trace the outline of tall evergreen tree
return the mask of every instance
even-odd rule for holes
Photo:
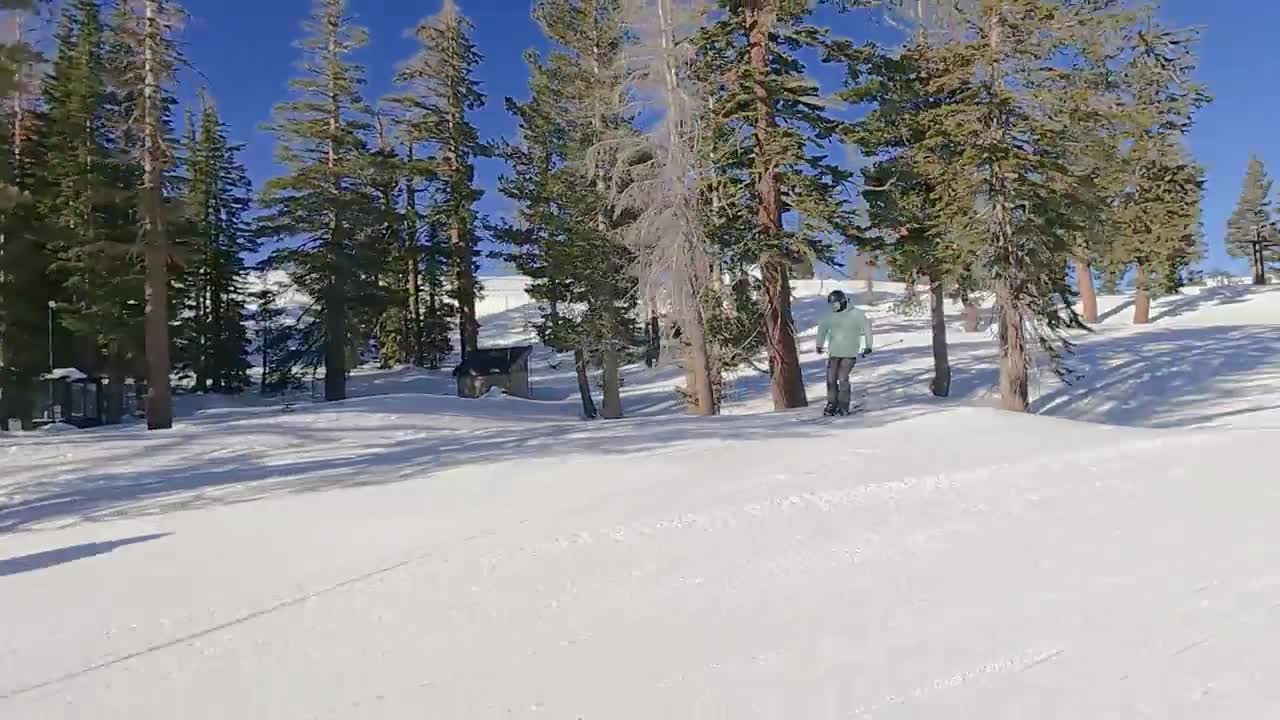
[[[968,246],[989,273],[996,300],[1000,350],[1000,388],[1004,408],[1025,412],[1029,407],[1029,370],[1033,345],[1039,345],[1061,372],[1064,353],[1071,348],[1061,331],[1083,325],[1073,306],[1065,267],[1092,199],[1088,174],[1074,162],[1081,134],[1093,129],[1057,122],[1080,106],[1096,103],[1080,73],[1096,73],[1111,51],[1102,41],[1133,20],[1110,3],[1062,3],[1055,0],[980,0],[955,7],[962,33],[939,48],[939,59],[945,69],[934,88],[956,99],[926,112],[922,122],[931,129],[922,166],[939,199],[938,229]]]
[[[269,181],[263,191],[264,231],[279,237],[295,239],[296,244],[272,253],[272,266],[289,268],[296,282],[316,298],[319,314],[307,335],[324,356],[326,401],[342,400],[346,395],[346,374],[352,365],[351,348],[359,343],[359,326],[352,320],[360,307],[378,295],[378,273],[382,264],[381,247],[371,245],[363,223],[371,215],[372,195],[361,178],[368,154],[369,113],[360,93],[364,82],[363,69],[349,60],[351,54],[367,43],[367,34],[346,15],[346,0],[315,0],[313,12],[305,25],[307,35],[300,45],[303,52],[302,75],[290,83],[296,97],[277,106],[271,130],[278,139],[277,158],[288,174]]]
[[[64,6],[56,36],[57,54],[42,91],[44,109],[37,119],[38,129],[30,147],[31,165],[41,169],[31,177],[32,191],[42,216],[59,229],[50,245],[52,298],[56,303],[55,349],[60,362],[97,373],[105,366],[110,378],[108,419],[116,419],[123,410],[123,380],[137,367],[143,355],[142,320],[143,277],[138,244],[138,194],[143,170],[135,160],[140,143],[133,130],[133,97],[120,72],[130,56],[118,33],[109,33],[98,0],[75,0]]]
[[[910,44],[896,53],[868,52],[866,65],[853,65],[850,80],[853,85],[843,96],[853,103],[874,103],[874,109],[853,126],[848,136],[865,154],[877,159],[865,170],[863,195],[873,233],[860,244],[886,258],[894,275],[912,282],[922,278],[930,287],[930,311],[935,371],[930,387],[935,396],[947,397],[952,382],[946,331],[945,301],[948,291],[961,283],[965,270],[975,259],[950,239],[938,222],[941,209],[935,198],[937,189],[921,166],[923,146],[932,130],[922,122],[927,112],[952,100],[950,96],[930,92],[943,70],[923,30]],[[933,153],[948,153],[944,145],[935,145]]]
[[[831,113],[816,83],[807,74],[799,53],[805,48],[816,49],[830,59],[832,44],[826,32],[811,23],[811,3],[788,0],[722,0],[721,18],[705,33],[702,51],[706,67],[719,78],[719,91],[713,99],[720,119],[743,148],[736,159],[750,178],[750,185],[728,191],[726,196],[750,196],[756,221],[747,246],[738,253],[753,258],[760,271],[764,313],[764,335],[769,354],[772,396],[776,409],[807,406],[806,392],[797,352],[791,307],[790,268],[807,257],[834,262],[833,250],[824,237],[852,235],[855,222],[842,191],[851,174],[825,155],[823,146],[841,131],[844,124]],[[791,211],[801,220],[797,228],[785,229],[783,217]]]
[[[581,304],[586,295],[575,281],[580,262],[573,262],[571,236],[576,218],[567,211],[563,199],[580,191],[582,178],[565,167],[570,135],[562,114],[557,113],[560,98],[567,94],[559,81],[567,76],[556,68],[569,62],[565,53],[554,53],[544,60],[532,49],[524,54],[529,73],[530,98],[522,103],[508,97],[505,104],[519,124],[519,139],[501,150],[512,171],[498,180],[502,193],[520,205],[516,223],[499,229],[498,235],[509,248],[504,257],[532,281],[528,293],[543,306],[543,316],[536,328],[543,343],[561,352],[573,351],[584,418],[595,418],[599,413],[591,391],[586,346],[581,330],[571,319],[572,308]]]
[[[196,390],[232,393],[242,391],[248,384],[250,339],[245,328],[247,296],[244,285],[246,272],[245,256],[259,247],[248,218],[252,203],[252,187],[239,156],[243,146],[229,141],[227,129],[214,105],[205,99],[199,115],[189,115],[187,172],[189,176],[184,201],[188,226],[182,272],[180,279],[179,356],[194,367]]]
[[[420,22],[414,33],[422,49],[400,69],[396,79],[403,90],[391,100],[404,110],[404,138],[407,143],[430,147],[429,165],[434,193],[430,222],[448,236],[453,297],[458,310],[460,344],[463,355],[478,348],[480,328],[476,311],[479,288],[477,278],[477,220],[475,205],[484,194],[475,181],[474,159],[492,155],[492,151],[481,139],[469,115],[484,106],[485,97],[474,74],[482,59],[471,37],[473,28],[454,0],[444,0],[440,12]]]
[[[376,132],[376,146],[369,155],[366,172],[373,199],[383,218],[384,261],[380,277],[384,302],[376,322],[377,345],[380,364],[385,369],[397,364],[413,362],[416,315],[410,291],[417,270],[412,267],[412,247],[409,240],[408,217],[401,202],[401,195],[406,186],[407,166],[396,150],[391,119],[383,109],[376,109],[373,116]]]
[[[49,294],[47,273],[49,262],[47,247],[52,229],[42,222],[32,202],[27,174],[28,167],[27,146],[31,131],[32,69],[41,59],[25,31],[28,18],[38,6],[30,0],[0,0],[0,11],[7,15],[15,31],[11,41],[0,43],[0,94],[8,100],[0,117],[0,432],[9,430],[10,417],[18,417],[26,428],[30,428],[33,420],[33,380],[45,365],[38,339],[44,329],[45,307]]]
[[[1270,197],[1273,184],[1260,157],[1253,155],[1250,159],[1237,206],[1228,220],[1226,236],[1226,250],[1232,257],[1245,257],[1250,259],[1250,265],[1255,281],[1265,280],[1265,265],[1267,256],[1265,252],[1261,265],[1257,257],[1254,244],[1259,240],[1274,242],[1275,226]]]
[[[634,220],[633,213],[619,212],[610,187],[623,150],[620,141],[633,139],[623,79],[622,51],[623,31],[619,0],[544,0],[535,6],[535,17],[554,48],[544,59],[529,55],[531,98],[527,103],[507,102],[521,124],[521,143],[508,151],[515,172],[501,181],[503,193],[521,203],[520,222],[502,233],[515,248],[511,259],[518,268],[536,279],[534,292],[546,303],[541,332],[551,346],[574,351],[585,415],[592,416],[595,411],[587,376],[587,361],[596,357],[603,369],[603,417],[613,418],[622,416],[620,368],[622,353],[635,339],[635,278],[631,273],[632,257],[621,241],[622,230]]]
[[[172,426],[173,414],[170,378],[172,370],[170,328],[170,267],[172,260],[171,226],[175,220],[172,173],[176,166],[176,144],[172,137],[172,109],[176,102],[170,91],[183,62],[175,37],[185,13],[174,0],[122,0],[117,8],[114,32],[116,39],[113,66],[129,112],[123,132],[132,139],[135,162],[142,168],[137,187],[137,220],[140,226],[145,264],[144,288],[145,308],[145,360],[148,390],[146,413],[148,429],[166,429]]]
[[[1201,257],[1200,205],[1203,194],[1203,171],[1191,159],[1185,144],[1197,111],[1210,100],[1202,86],[1190,80],[1195,70],[1194,33],[1165,29],[1149,19],[1141,24],[1137,45],[1119,77],[1122,100],[1117,126],[1122,143],[1119,166],[1124,171],[1114,212],[1116,233],[1108,250],[1110,267],[1136,270],[1135,324],[1149,323],[1151,296],[1178,290],[1183,270]]]

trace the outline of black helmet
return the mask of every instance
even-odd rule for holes
[[[836,311],[842,311],[848,306],[848,299],[844,292],[840,290],[834,290],[828,294],[827,299],[828,304],[835,306],[838,306]]]

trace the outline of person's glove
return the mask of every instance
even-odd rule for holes
[[[861,356],[865,358],[871,354],[872,354],[872,349],[868,348],[861,353]]]
[[[816,348],[816,354],[821,355],[825,353],[825,349],[823,347],[819,346],[817,347]]]

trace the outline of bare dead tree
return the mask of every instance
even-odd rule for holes
[[[683,360],[690,377],[689,395],[696,413],[710,416],[718,410],[705,308],[717,280],[715,264],[704,229],[701,184],[706,175],[701,147],[706,93],[691,71],[695,57],[694,38],[711,8],[708,0],[626,0],[622,8],[630,39],[625,52],[627,89],[648,115],[656,119],[639,138],[622,140],[613,187],[618,211],[635,213],[635,220],[627,225],[624,239],[636,256],[634,269],[644,304],[663,308],[679,332],[685,351]]]

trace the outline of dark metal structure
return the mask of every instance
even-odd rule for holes
[[[467,353],[466,358],[452,371],[457,381],[458,396],[466,398],[480,398],[495,387],[510,395],[526,399],[531,397],[530,374],[529,367],[533,349],[531,345],[510,347],[481,349]]]

